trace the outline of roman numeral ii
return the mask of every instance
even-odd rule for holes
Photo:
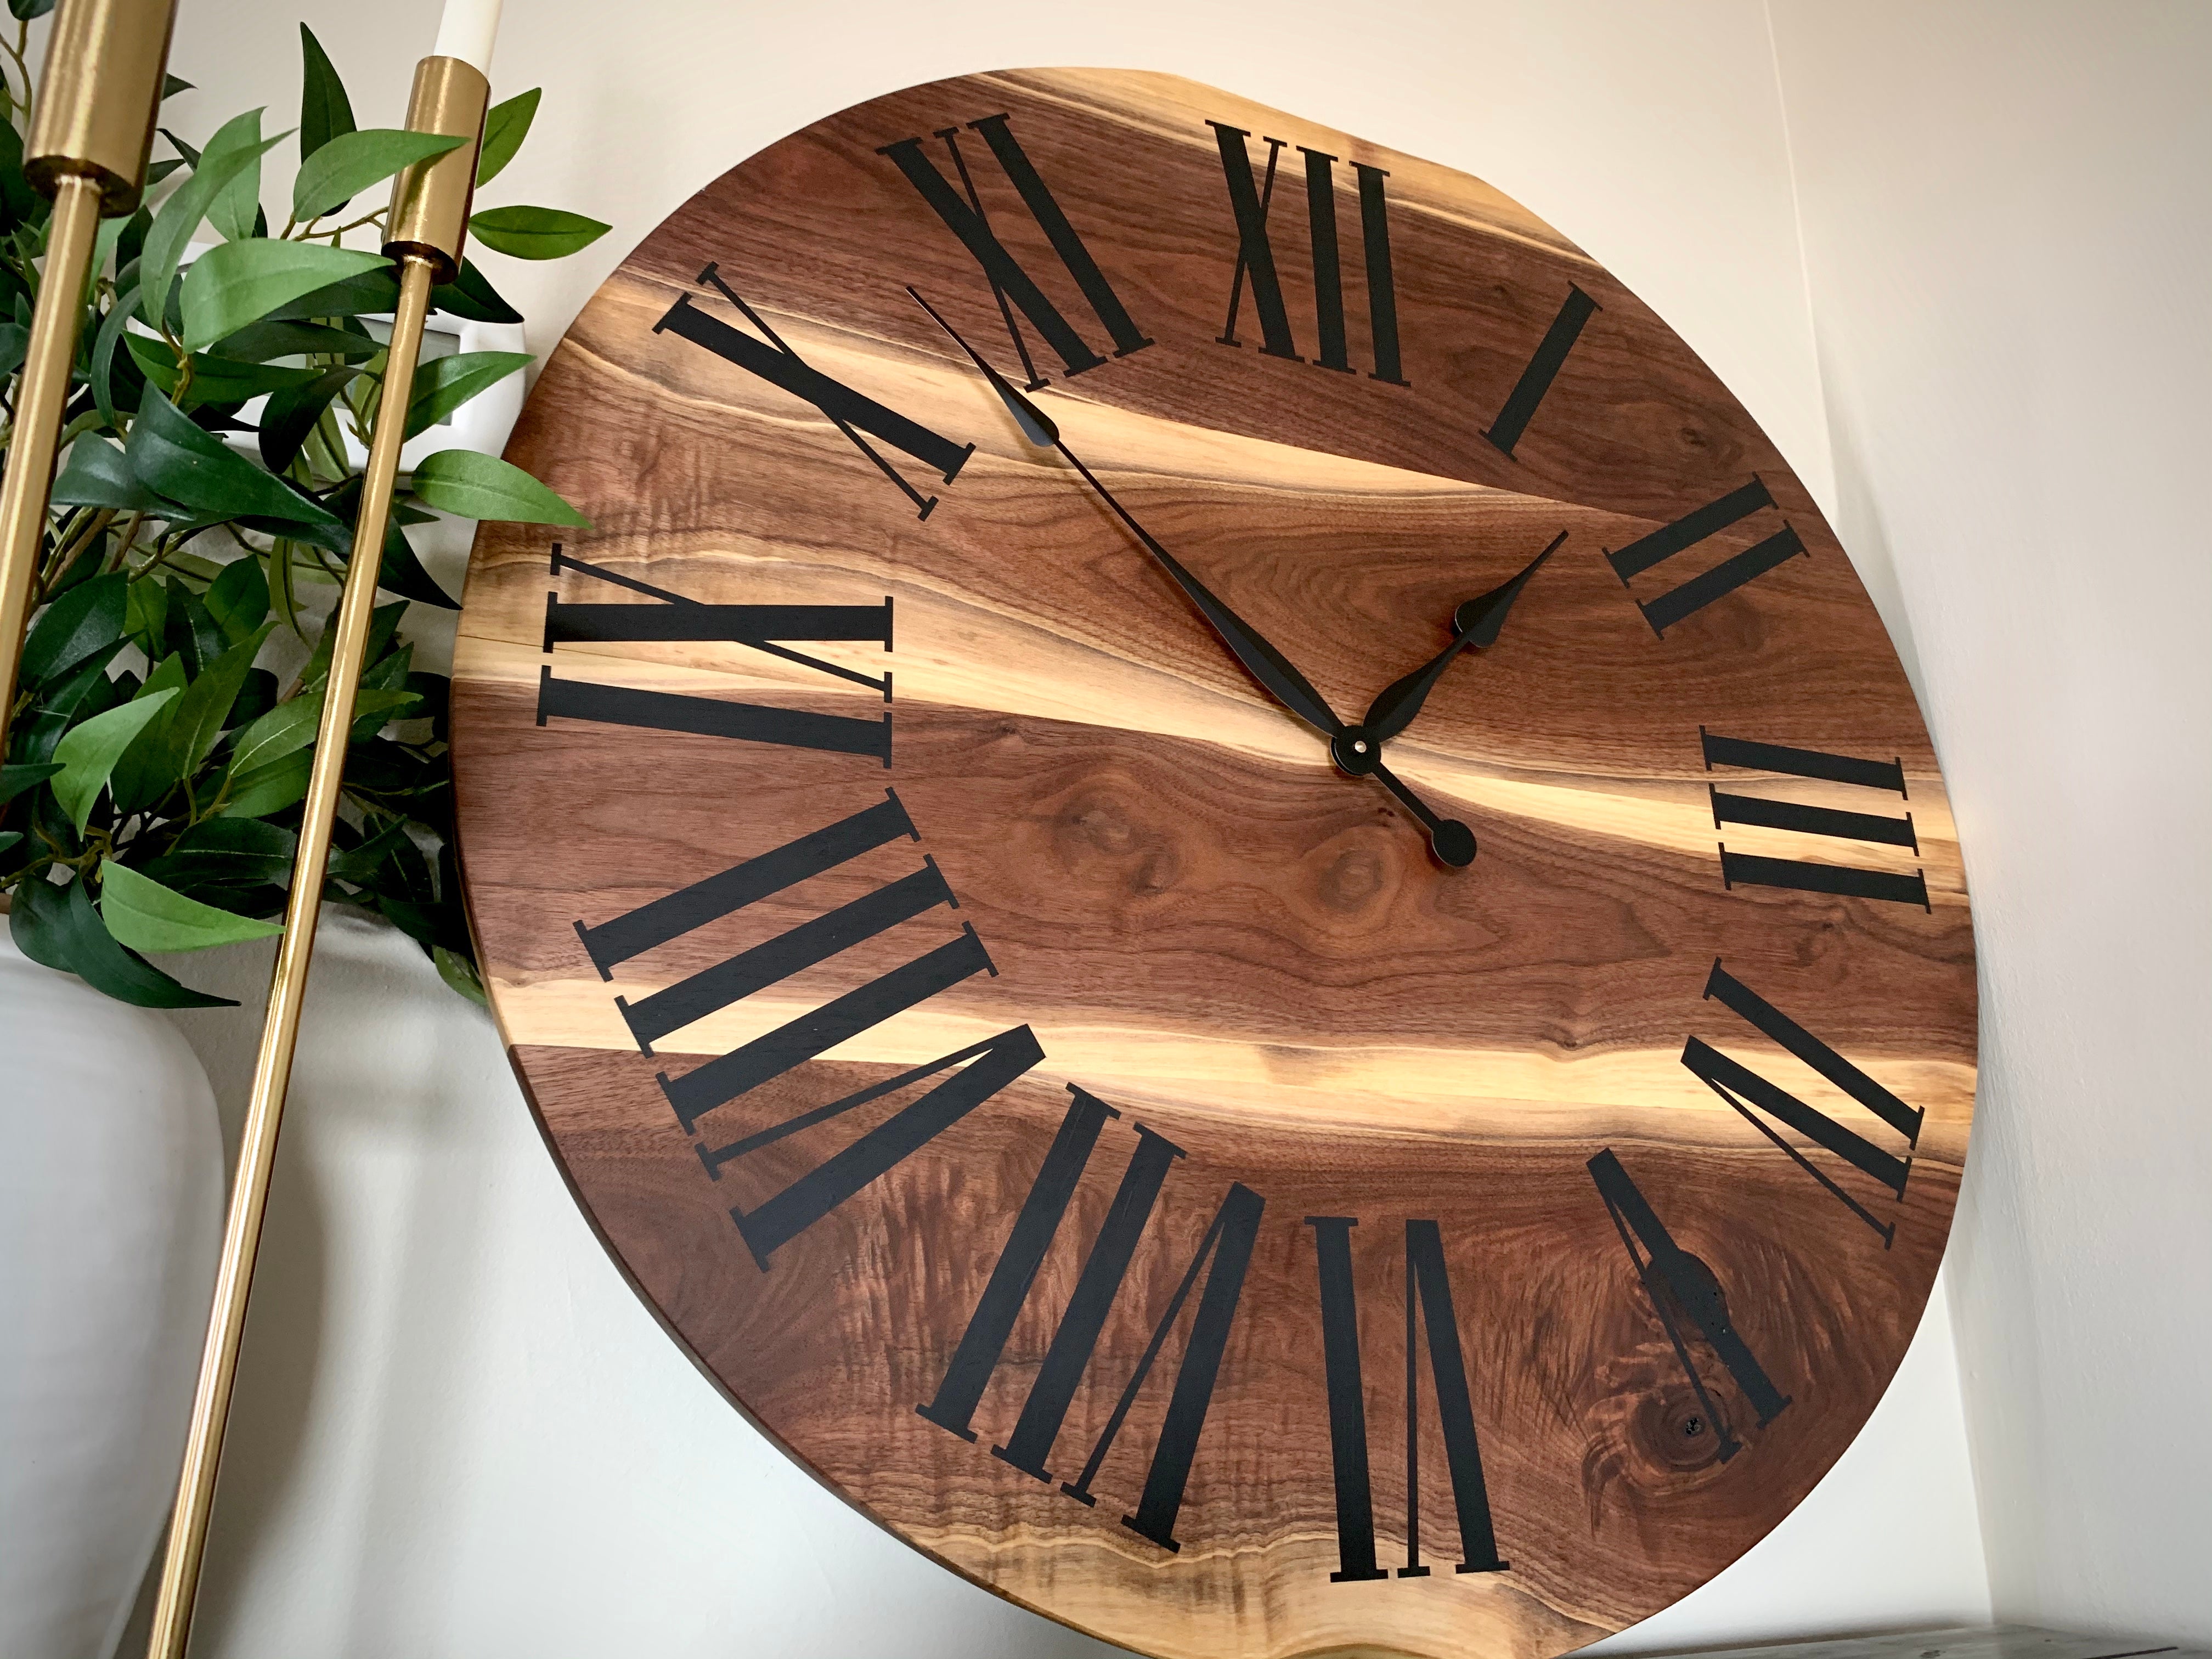
[[[1405,1354],[1407,1560],[1399,1577],[1426,1577],[1430,1571],[1419,1559],[1419,1346],[1425,1332],[1460,1533],[1460,1573],[1504,1571],[1510,1566],[1498,1553],[1457,1321],[1449,1283],[1440,1230],[1435,1220],[1413,1219],[1405,1224]],[[1359,1582],[1390,1577],[1377,1566],[1351,1235],[1357,1220],[1343,1217],[1307,1217],[1304,1224],[1315,1230],[1340,1548],[1340,1570],[1329,1575],[1332,1582]]]
[[[920,137],[898,141],[876,152],[889,157],[981,266],[1033,390],[1045,383],[1037,373],[1014,313],[1018,311],[1060,357],[1066,374],[1077,374],[1105,362],[1055,305],[1034,277],[1010,253],[994,230],[959,143],[960,127],[938,130],[961,187],[957,191],[927,155]],[[1138,327],[1008,125],[1009,116],[1000,112],[966,125],[980,135],[1114,344],[1116,357],[1154,343]]]
[[[777,641],[865,641],[891,649],[892,603],[888,596],[880,606],[708,605],[564,554],[557,543],[552,550],[551,572],[572,571],[660,603],[646,605],[568,602],[549,592],[543,648],[550,655],[559,642],[710,641],[737,643],[879,691],[886,702],[891,696],[891,676],[872,676],[820,659]],[[555,678],[550,663],[542,665],[536,723],[559,717],[873,757],[890,766],[891,714],[869,719]]]
[[[1248,142],[1249,131],[1209,120],[1215,132],[1231,206],[1238,234],[1238,250],[1221,343],[1235,347],[1241,300],[1249,282],[1262,337],[1261,355],[1303,362],[1296,346],[1270,237],[1269,222],[1283,140],[1270,137],[1264,176],[1255,185]],[[1314,287],[1316,366],[1352,374],[1346,330],[1333,155],[1303,146]],[[1354,162],[1360,203],[1363,264],[1368,303],[1373,379],[1403,386],[1398,319],[1383,169]]]
[[[747,1246],[764,1270],[775,1250],[1042,1060],[1042,1050],[1025,1024],[925,1063],[720,1147],[694,1146],[709,1175],[719,1180],[730,1161],[942,1073],[951,1074],[769,1199],[730,1213]],[[836,1046],[977,974],[997,972],[971,924],[934,948],[729,1052],[674,1077],[664,1072],[657,1079],[684,1132],[696,1138],[702,1118]],[[958,902],[931,859],[917,870],[636,1001],[616,1000],[642,1053],[653,1054],[652,1042],[927,912]],[[920,837],[895,792],[881,802],[605,922],[575,927],[586,954],[605,979],[617,965],[884,846]]]
[[[1709,784],[1716,830],[1736,823],[1920,850],[1910,812],[1899,817],[1782,801],[1727,792]],[[1930,906],[1923,871],[1911,875],[1732,852],[1723,842],[1719,847],[1723,881],[1730,889],[1741,883]],[[1767,771],[1907,794],[1900,761],[1879,762],[1712,734],[1700,726],[1701,748],[1708,771],[1717,766]]]
[[[1172,1553],[1181,1548],[1173,1530],[1223,1360],[1264,1205],[1260,1195],[1240,1182],[1231,1184],[1079,1474],[1060,1490],[1086,1506],[1096,1504],[1091,1488],[1193,1291],[1204,1282],[1136,1508],[1121,1524]],[[1054,1447],[1166,1177],[1182,1150],[1140,1123],[1127,1163],[1011,1434],[993,1455],[1036,1480],[1050,1482]],[[1072,1084],[1070,1104],[934,1397],[916,1409],[923,1418],[972,1443],[976,1437],[970,1422],[1106,1122],[1120,1112]]]
[[[1763,540],[1650,600],[1637,603],[1657,635],[1806,550],[1795,531],[1786,523]],[[1638,575],[1774,503],[1764,483],[1756,479],[1606,556],[1626,586]]]

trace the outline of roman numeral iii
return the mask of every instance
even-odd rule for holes
[[[1615,1154],[1608,1147],[1590,1158],[1587,1165],[1625,1248],[1690,1385],[1717,1437],[1720,1460],[1725,1462],[1741,1449],[1741,1443],[1716,1405],[1692,1358],[1683,1328],[1686,1322],[1729,1372],[1764,1429],[1793,1401],[1778,1389],[1734,1326],[1724,1291],[1710,1266],[1678,1243]]]
[[[1060,358],[1065,372],[1072,376],[1105,362],[1032,276],[1012,255],[994,231],[960,143],[960,127],[937,131],[961,186],[957,191],[926,152],[920,137],[898,141],[877,151],[890,160],[981,266],[1034,391],[1042,385],[1014,313],[1018,311]],[[1008,125],[1009,116],[1000,112],[966,125],[980,136],[1111,340],[1117,357],[1154,343],[1138,327]]]
[[[1255,185],[1246,130],[1209,120],[1215,133],[1238,238],[1238,250],[1221,343],[1235,347],[1242,299],[1248,283],[1262,337],[1261,354],[1300,362],[1270,238],[1269,222],[1284,140],[1268,137],[1264,176]],[[1334,171],[1337,157],[1302,145],[1313,273],[1316,366],[1352,374],[1346,337]],[[1384,170],[1354,162],[1360,205],[1362,252],[1373,367],[1370,378],[1404,386]]]
[[[1396,1570],[1397,1577],[1428,1577],[1430,1569],[1420,1562],[1419,1436],[1419,1346],[1425,1334],[1459,1528],[1462,1556],[1458,1573],[1504,1571],[1510,1565],[1498,1553],[1457,1321],[1437,1222],[1413,1218],[1405,1227],[1405,1441],[1407,1462],[1407,1565]],[[1391,1577],[1377,1565],[1351,1233],[1358,1220],[1344,1217],[1307,1217],[1304,1223],[1315,1231],[1340,1548],[1340,1567],[1330,1582],[1369,1582]]]
[[[1649,600],[1637,602],[1644,615],[1658,635],[1788,560],[1806,551],[1796,532],[1784,521],[1780,529],[1754,545]],[[1756,479],[1606,556],[1626,587],[1638,575],[1774,503],[1764,483]]]
[[[1761,1112],[1789,1127],[1885,1188],[1896,1200],[1903,1200],[1911,1160],[1877,1146],[1864,1135],[1817,1109],[1696,1036],[1687,1038],[1680,1061],[1883,1240],[1885,1249],[1894,1241],[1894,1223],[1882,1223],[1836,1181],[1756,1115]],[[1717,1000],[1866,1109],[1903,1139],[1907,1152],[1916,1148],[1924,1116],[1726,971],[1717,959],[1705,988],[1704,998]]]
[[[729,1212],[747,1246],[764,1270],[775,1251],[1042,1061],[1042,1050],[1026,1025],[1011,1029],[722,1146],[694,1146],[708,1174],[718,1181],[731,1161],[910,1086],[951,1073],[769,1200]],[[977,974],[997,972],[971,925],[947,941],[720,1057],[658,1082],[686,1134],[696,1138],[702,1118],[836,1046]],[[642,1052],[653,1054],[651,1042],[940,906],[958,902],[931,859],[917,870],[636,1001],[616,1000]],[[620,963],[884,846],[919,836],[897,796],[888,791],[884,801],[598,926],[575,925],[585,951],[605,979]]]
[[[1905,874],[1735,852],[1719,843],[1723,882],[1730,889],[1740,883],[1903,902],[1931,908],[1923,871]],[[1717,831],[1735,823],[1919,850],[1911,816],[1895,817],[1805,805],[1732,793],[1708,785]],[[1905,799],[1906,787],[1900,761],[1879,762],[1713,734],[1699,727],[1705,768],[1724,767],[1771,772],[1890,792]]]
[[[1264,1204],[1260,1195],[1239,1182],[1230,1186],[1079,1474],[1060,1490],[1087,1506],[1096,1503],[1091,1488],[1202,1273],[1204,1283],[1135,1510],[1121,1524],[1172,1553],[1181,1547],[1173,1532],[1231,1329]],[[1053,1450],[1171,1165],[1182,1150],[1139,1123],[1136,1142],[1012,1433],[992,1455],[1040,1481],[1050,1481]],[[1069,1106],[933,1399],[916,1408],[920,1416],[973,1443],[973,1417],[1104,1127],[1119,1111],[1073,1084]]]
[[[924,496],[863,434],[901,450],[952,483],[975,446],[961,445],[811,368],[719,274],[717,264],[709,263],[698,279],[713,286],[764,338],[760,340],[695,307],[689,295],[682,295],[654,325],[653,333],[670,332],[711,352],[738,368],[814,405],[880,471],[916,506],[918,517],[926,519],[937,503],[936,495]]]
[[[559,642],[709,641],[740,644],[876,690],[890,701],[891,676],[872,676],[828,662],[776,641],[870,642],[891,649],[892,605],[810,606],[704,604],[564,554],[557,543],[552,550],[551,572],[573,571],[657,601],[651,605],[568,602],[549,592],[543,649],[550,655]],[[550,663],[541,667],[537,724],[558,717],[873,757],[887,769],[891,763],[891,714],[869,719],[556,678]]]

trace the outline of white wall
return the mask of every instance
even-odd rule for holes
[[[2197,502],[2212,453],[2212,317],[2205,304],[2212,250],[2212,7],[1779,0],[1776,28],[1844,511],[1839,529],[1862,560],[1887,549],[1964,843],[1979,940],[1984,1009],[1981,1092],[1950,1279],[1993,1589],[2004,1617],[2212,1643],[2212,1097],[2203,1048],[2212,1029],[2211,532]]]
[[[278,1173],[204,1594],[198,1659],[283,1655],[539,1656],[1037,1656],[1107,1651],[960,1583],[878,1532],[785,1464],[690,1369],[604,1260],[538,1143],[488,1022],[445,993],[406,942],[344,921],[325,928]],[[878,92],[956,72],[1018,64],[1121,63],[1179,71],[1482,174],[1581,240],[1704,352],[1826,500],[1834,477],[1770,24],[1759,0],[1679,0],[1663,8],[1536,0],[1406,0],[1360,6],[1191,0],[1048,9],[1004,0],[742,9],[720,0],[510,0],[495,85],[548,88],[539,131],[495,194],[592,212],[617,230],[581,258],[550,267],[485,258],[544,349],[633,242],[712,175],[787,131]],[[1861,1443],[1780,1530],[1701,1592],[1609,1644],[1620,1651],[1984,1619],[1990,1611],[1949,1326],[1941,1299]],[[204,88],[173,109],[188,138],[254,102],[289,125],[296,91],[295,3],[186,0],[172,67]],[[436,0],[312,1],[309,20],[348,77],[363,124],[397,122],[412,63],[433,38]],[[248,1008],[180,1017],[234,1111],[243,1096],[266,961],[248,950],[183,965],[198,983],[216,975]]]

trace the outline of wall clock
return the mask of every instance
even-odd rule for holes
[[[549,363],[514,440],[518,459],[585,508],[587,532],[484,527],[464,611],[453,709],[461,843],[495,1008],[556,1158],[622,1270],[728,1398],[832,1489],[944,1565],[1070,1625],[1158,1655],[1560,1653],[1656,1610],[1708,1578],[1777,1524],[1848,1445],[1893,1374],[1930,1288],[1958,1190],[1974,1089],[1975,969],[1956,838],[1928,738],[1880,620],[1807,492],[1721,384],[1652,313],[1560,234],[1480,181],[1204,87],[1146,74],[1033,70],[939,82],[840,112],[744,161],[654,230],[601,289]]]

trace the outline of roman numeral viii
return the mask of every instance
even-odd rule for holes
[[[1158,1321],[1080,1473],[1060,1489],[1085,1505],[1096,1504],[1091,1488],[1194,1288],[1199,1299],[1136,1508],[1121,1524],[1172,1553],[1180,1549],[1174,1529],[1238,1305],[1263,1206],[1261,1196],[1240,1182],[1231,1184]],[[1165,1179],[1182,1149],[1139,1123],[1136,1142],[1010,1437],[993,1455],[1035,1479],[1049,1482],[1054,1448]],[[923,1418],[972,1443],[976,1437],[970,1423],[1107,1121],[1120,1113],[1073,1084],[1070,1104],[933,1401],[916,1407]]]
[[[1261,355],[1303,362],[1296,346],[1270,236],[1269,221],[1284,140],[1270,137],[1264,175],[1256,184],[1245,130],[1212,120],[1238,238],[1238,250],[1221,344],[1240,346],[1237,331],[1243,295],[1249,282],[1262,337]],[[1315,301],[1315,363],[1319,367],[1352,374],[1346,329],[1333,155],[1303,146]],[[1363,264],[1368,305],[1373,379],[1403,386],[1398,318],[1383,170],[1355,161],[1360,209]]]
[[[1901,1201],[1911,1161],[1876,1144],[1694,1036],[1686,1041],[1681,1062],[1882,1239],[1885,1249],[1893,1242],[1894,1224],[1880,1222],[1866,1206],[1755,1114],[1764,1112],[1875,1181]],[[1916,1147],[1924,1116],[1726,971],[1717,959],[1704,990],[1705,999],[1717,1000],[1867,1109],[1902,1138],[1908,1152]]]
[[[1419,1350],[1423,1323],[1460,1532],[1460,1573],[1504,1571],[1510,1565],[1498,1555],[1464,1359],[1437,1222],[1416,1218],[1405,1224],[1405,1354],[1407,1565],[1396,1570],[1399,1577],[1426,1577],[1431,1570],[1420,1562]],[[1324,1362],[1328,1395],[1340,1566],[1330,1582],[1359,1582],[1389,1577],[1376,1560],[1351,1231],[1358,1223],[1350,1217],[1307,1217],[1316,1235]]]
[[[1587,1166],[1688,1382],[1717,1437],[1719,1459],[1724,1462],[1741,1449],[1741,1443],[1713,1400],[1692,1360],[1683,1328],[1686,1322],[1729,1372],[1763,1429],[1793,1401],[1778,1389],[1734,1326],[1724,1291],[1710,1266],[1678,1243],[1613,1152],[1607,1148],[1590,1158]]]
[[[549,592],[543,648],[550,655],[557,643],[711,641],[739,644],[879,691],[890,702],[892,677],[868,675],[793,649],[777,641],[869,642],[891,650],[892,600],[877,605],[707,605],[567,555],[556,543],[552,550],[551,572],[572,571],[660,603],[646,605],[568,602]],[[867,757],[891,765],[891,714],[869,719],[555,678],[550,663],[542,665],[536,723],[560,717]]]
[[[1726,792],[1709,784],[1716,830],[1736,823],[1920,850],[1910,812],[1900,817],[1812,805]],[[1734,852],[1719,843],[1723,882],[1729,889],[1741,883],[1910,903],[1930,909],[1923,871],[1911,875]],[[1893,792],[1905,799],[1906,787],[1900,761],[1879,762],[1712,734],[1700,726],[1701,748],[1708,771],[1717,766],[1771,772]]]
[[[1794,530],[1784,521],[1780,529],[1757,544],[1638,606],[1657,634],[1662,636],[1668,629],[1806,550]],[[1638,575],[1774,503],[1764,483],[1756,479],[1606,556],[1626,586]]]
[[[654,325],[653,333],[670,332],[711,352],[738,368],[814,405],[879,471],[917,507],[917,517],[926,519],[938,502],[909,483],[864,434],[901,450],[952,483],[975,446],[960,445],[809,366],[719,274],[717,264],[709,263],[698,279],[713,286],[764,338],[758,339],[695,307],[689,295],[682,295]]]
[[[960,127],[938,130],[960,185],[957,190],[925,151],[920,137],[898,141],[877,151],[890,160],[981,264],[1034,391],[1042,385],[1014,313],[1018,311],[1060,357],[1066,373],[1073,376],[1104,362],[1035,279],[1010,253],[994,230],[959,143]],[[1008,125],[1009,116],[1000,112],[966,125],[979,134],[1112,342],[1118,357],[1154,343],[1138,327]]]
[[[726,1145],[694,1146],[710,1176],[747,1153],[945,1073],[939,1082],[751,1210],[733,1206],[730,1214],[757,1261],[765,1270],[775,1251],[1042,1061],[1042,1050],[1025,1024],[923,1064]],[[657,1080],[685,1133],[696,1139],[702,1118],[844,1042],[978,974],[997,972],[971,924],[945,942],[728,1053],[674,1077],[662,1072]],[[936,908],[958,902],[931,859],[915,871],[635,1002],[618,997],[616,1003],[643,1053],[653,1054],[652,1042]],[[894,792],[879,803],[599,925],[574,924],[585,951],[605,979],[617,965],[876,849],[919,835]]]

